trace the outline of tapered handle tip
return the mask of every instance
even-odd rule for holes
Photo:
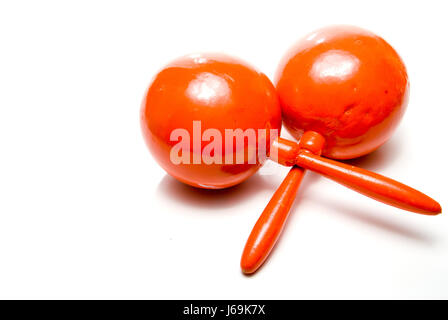
[[[442,209],[440,204],[434,200],[433,199],[434,203],[432,213],[433,211],[434,215],[440,214],[442,213]]]
[[[441,213],[442,209],[440,204],[432,198],[421,192],[411,188],[403,185],[403,189],[406,193],[404,199],[409,202],[404,202],[394,205],[400,208],[422,214],[427,215],[437,215]],[[407,190],[404,189],[407,188]]]
[[[261,263],[259,263],[249,255],[243,255],[243,256],[240,263],[241,270],[243,273],[248,275],[251,274],[255,273],[258,269],[260,267]]]

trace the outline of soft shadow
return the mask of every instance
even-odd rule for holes
[[[395,135],[388,141],[383,145],[373,152],[361,157],[353,159],[343,161],[343,162],[359,167],[369,170],[374,171],[383,169],[390,165],[392,165],[401,151],[404,139],[404,135]]]
[[[360,210],[352,207],[348,204],[323,198],[320,198],[315,200],[327,208],[331,208],[330,210],[332,214],[335,213],[366,225],[373,228],[388,232],[395,235],[426,245],[433,245],[435,241],[428,235],[424,234],[413,228],[399,224],[387,219],[380,217],[369,209],[365,210]],[[411,215],[415,213],[407,213]]]
[[[320,175],[312,172],[306,172],[306,173],[300,186],[295,200],[290,210],[290,216],[293,215],[299,214],[300,210],[299,207],[301,204],[302,200],[310,196],[312,194],[307,191],[310,186],[315,183],[320,179]],[[280,234],[278,239],[267,258],[255,273],[250,274],[246,274],[242,273],[245,277],[251,278],[256,274],[269,265],[270,261],[275,259],[276,252],[277,252],[276,248],[282,246],[283,236],[287,231],[291,224],[286,221],[282,231]],[[267,200],[266,203],[267,204],[269,200]],[[288,216],[288,221],[290,218]]]
[[[170,200],[194,207],[203,208],[221,209],[222,208],[230,208],[247,199],[256,193],[264,189],[270,189],[274,192],[276,188],[275,182],[267,176],[256,174],[242,183],[233,187],[217,190],[202,189],[189,186],[180,182],[168,175],[163,178],[159,184],[157,192],[160,196],[169,197]]]

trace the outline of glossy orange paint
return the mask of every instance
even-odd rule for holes
[[[285,127],[297,140],[306,131],[317,131],[325,137],[326,143],[323,153],[324,156],[337,159],[346,159],[362,156],[376,149],[388,139],[400,121],[407,106],[409,91],[409,83],[405,65],[395,50],[385,40],[370,32],[356,27],[342,26],[322,28],[300,40],[287,54],[281,62],[276,75],[276,86],[280,99]]]
[[[405,210],[417,213],[429,215],[435,215],[441,213],[441,205],[433,199],[419,191],[392,179],[364,169],[315,155],[305,150],[300,150],[296,162],[297,165],[321,174],[362,194],[389,205]]]
[[[171,148],[178,143],[178,139],[170,139],[172,132],[176,129],[185,129],[193,139],[193,121],[201,121],[201,134],[208,129],[216,129],[225,137],[225,129],[277,129],[280,133],[281,125],[281,112],[275,88],[267,77],[243,61],[221,54],[196,54],[183,57],[170,63],[157,74],[150,85],[142,104],[141,115],[141,124],[146,142],[151,152],[159,164],[172,176],[185,183],[196,187],[212,189],[226,188],[240,183],[255,173],[261,165],[260,160],[253,164],[248,161],[248,151],[258,148],[258,136],[256,145],[246,143],[241,151],[234,142],[233,148],[227,148],[223,142],[220,156],[224,159],[229,154],[233,156],[238,153],[245,153],[245,162],[241,164],[200,163],[195,165],[192,158],[200,155],[209,141],[201,140],[199,148],[194,148],[192,141],[190,148],[190,164],[183,163],[175,164],[170,159]],[[270,143],[268,134],[267,141],[268,152]]]
[[[254,226],[244,248],[240,264],[243,273],[250,274],[255,272],[263,263],[266,259],[276,243],[286,222],[288,216],[304,174],[306,170],[294,165],[276,191]],[[320,154],[325,142],[323,137],[317,133],[309,131],[304,134],[298,144],[281,138],[274,141],[272,148],[277,148],[276,153],[280,162],[285,164],[294,163],[300,151],[307,150],[318,155]]]
[[[277,241],[285,224],[286,220],[289,215],[290,209],[294,201],[303,176],[305,172],[304,168],[293,166],[290,170],[285,178],[272,197],[254,226],[245,245],[241,259],[240,266],[243,273],[250,274],[258,270],[270,253]]]

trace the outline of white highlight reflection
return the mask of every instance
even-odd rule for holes
[[[317,81],[340,80],[345,80],[349,78],[358,70],[360,63],[359,59],[355,56],[345,51],[339,50],[330,50],[319,57],[315,62],[312,67],[310,72],[312,77]]]
[[[230,89],[228,85],[226,80],[221,77],[208,72],[204,72],[197,76],[195,80],[191,81],[187,89],[187,94],[191,97],[200,101],[209,102],[215,99],[218,99],[230,95]]]

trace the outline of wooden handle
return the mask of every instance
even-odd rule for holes
[[[282,230],[294,200],[304,174],[305,170],[297,166],[293,166],[284,180],[271,199],[256,223],[246,243],[242,256],[240,265],[243,272],[247,274],[254,273],[263,263],[274,246]]]
[[[248,274],[253,273],[261,266],[268,256],[280,235],[289,214],[292,205],[304,174],[305,170],[294,165],[284,180],[271,199],[256,223],[246,243],[241,260],[241,268],[244,273]],[[316,154],[320,155],[325,142],[324,137],[315,132],[309,131],[304,133],[299,143],[290,145],[275,143],[276,147],[275,158],[281,161],[284,160],[282,164],[289,165],[294,162],[299,150],[307,150]]]
[[[246,243],[241,260],[241,270],[247,274],[254,273],[265,261],[275,244],[283,228],[306,169],[314,171],[367,196],[387,204],[406,210],[429,215],[441,214],[441,206],[435,200],[416,190],[399,182],[375,173],[354,166],[328,159],[319,156],[324,144],[324,138],[316,132],[305,132],[299,144],[280,138],[276,139],[271,147],[270,158],[286,166],[295,164],[273,196],[255,225]]]
[[[440,204],[428,196],[412,188],[394,180],[367,170],[318,156],[306,150],[299,150],[296,160],[296,164],[302,167],[321,174],[360,193],[382,202],[405,210],[428,215],[435,215],[441,213],[441,208]]]

